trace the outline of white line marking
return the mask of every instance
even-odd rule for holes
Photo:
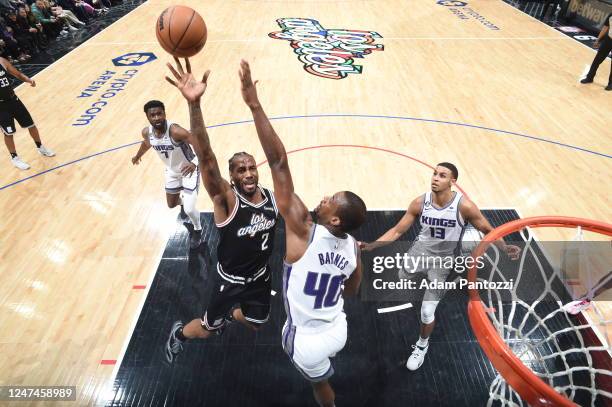
[[[559,35],[562,36],[569,38],[589,49],[596,52],[597,51],[592,49],[592,48],[585,44],[581,42],[576,40],[572,37],[566,35],[562,32],[530,15],[515,7],[514,6],[503,1],[500,2],[500,3],[507,6],[511,8],[517,12],[535,21],[540,24],[542,24]]]
[[[86,45],[96,37],[118,22],[123,20],[123,18],[129,15],[133,12],[149,4],[150,3],[146,2],[141,4],[118,19],[91,37],[83,43],[64,55],[59,58],[42,70],[31,76],[33,78],[42,72],[57,64],[61,60],[70,55],[72,55],[75,50],[85,45]],[[22,83],[18,85],[14,88],[15,90],[25,84],[23,81]],[[123,43],[126,44],[131,44],[129,43]]]
[[[133,320],[129,329],[118,357],[109,381],[104,387],[106,387],[107,391],[103,391],[98,394],[105,395],[111,394],[115,395],[114,390],[114,383],[119,369],[128,347],[129,342],[133,335],[135,328],[143,309],[154,279],[156,275],[164,252],[166,248],[166,244],[162,244],[156,263],[154,263],[154,269],[150,276],[138,307],[136,312],[133,315]],[[127,295],[133,295],[137,291],[132,291]],[[111,400],[102,400],[106,403]]]
[[[533,40],[558,40],[573,39],[570,37],[561,38],[555,37],[383,37],[382,40],[448,40],[503,40],[507,41],[512,40],[522,40],[526,41]]]
[[[406,309],[412,308],[413,305],[410,303],[406,303],[401,305],[390,307],[382,308],[378,308],[377,311],[379,314],[393,312],[401,310]]]
[[[565,35],[561,37],[384,37],[379,40],[386,40],[410,41],[427,40],[432,41],[443,40],[466,40],[471,41],[486,40],[499,40],[506,41],[517,40],[521,41],[540,40],[561,40],[574,39]],[[148,41],[136,42],[133,41],[129,42],[97,42],[80,44],[81,46],[102,45],[147,45],[158,44],[158,41]],[[265,37],[260,38],[246,39],[234,39],[212,40],[208,40],[206,44],[215,43],[248,42],[259,42],[271,40],[271,38]]]

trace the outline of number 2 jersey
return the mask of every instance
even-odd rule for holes
[[[236,197],[236,203],[229,217],[222,223],[216,224],[220,237],[217,253],[218,260],[217,271],[222,278],[230,283],[245,284],[259,278],[266,273],[268,260],[272,253],[276,227],[278,218],[278,210],[271,190],[258,186],[264,197],[263,201],[257,204],[252,203],[244,197],[233,186],[233,191]]]
[[[354,238],[347,234],[345,238],[339,238],[331,234],[324,226],[315,224],[311,233],[311,240],[304,254],[299,260],[292,264],[285,263],[283,278],[283,297],[287,318],[287,324],[298,328],[315,329],[320,328],[334,322],[338,316],[343,313],[342,285],[351,275],[357,267],[357,244]]]
[[[190,144],[186,142],[178,142],[172,139],[170,135],[170,128],[174,123],[167,121],[166,124],[166,130],[161,137],[156,137],[153,126],[149,126],[148,140],[152,147],[157,153],[168,169],[175,173],[180,174],[183,166],[188,163],[198,164],[197,158]]]

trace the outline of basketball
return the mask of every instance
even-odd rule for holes
[[[205,45],[207,38],[207,30],[206,25],[202,17],[193,8],[178,5],[169,7],[162,12],[159,17],[156,24],[156,36],[161,46],[169,53],[176,57],[190,57],[198,53]]]

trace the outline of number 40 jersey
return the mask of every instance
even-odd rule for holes
[[[339,238],[331,234],[324,226],[315,224],[311,233],[311,240],[303,256],[296,262],[292,264],[285,264],[283,279],[283,297],[289,326],[295,326],[299,328],[321,328],[334,322],[343,311],[342,284],[347,280],[357,267],[357,244],[354,238],[347,234],[345,238]]]

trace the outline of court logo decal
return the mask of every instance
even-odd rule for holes
[[[112,59],[113,64],[116,66],[140,66],[150,62],[158,58],[151,52],[144,52],[142,53],[129,53]]]
[[[376,39],[384,38],[379,34],[373,31],[338,29],[325,29],[317,20],[302,18],[282,18],[276,20],[282,31],[268,33],[271,38],[289,41],[294,53],[298,55],[298,60],[303,63],[304,70],[310,74],[324,78],[337,80],[346,78],[350,74],[362,74],[363,66],[355,64],[355,58],[363,58],[375,51],[384,51],[384,44],[375,44]]]
[[[491,30],[500,30],[500,28],[479,13],[471,7],[466,7],[469,3],[464,1],[448,0],[439,0],[435,3],[445,7],[451,12],[458,18],[462,20],[469,20],[472,18],[480,23],[487,28]]]
[[[467,5],[468,3],[462,1],[450,0],[440,0],[436,3],[447,7],[463,7]]]
[[[83,113],[70,124],[77,127],[90,125],[93,120],[100,115],[104,108],[110,104],[114,98],[122,92],[133,78],[139,73],[138,67],[158,59],[152,52],[138,52],[125,54],[112,59],[111,61],[114,66],[106,69],[94,80],[82,90],[76,98],[90,101],[87,105]]]

